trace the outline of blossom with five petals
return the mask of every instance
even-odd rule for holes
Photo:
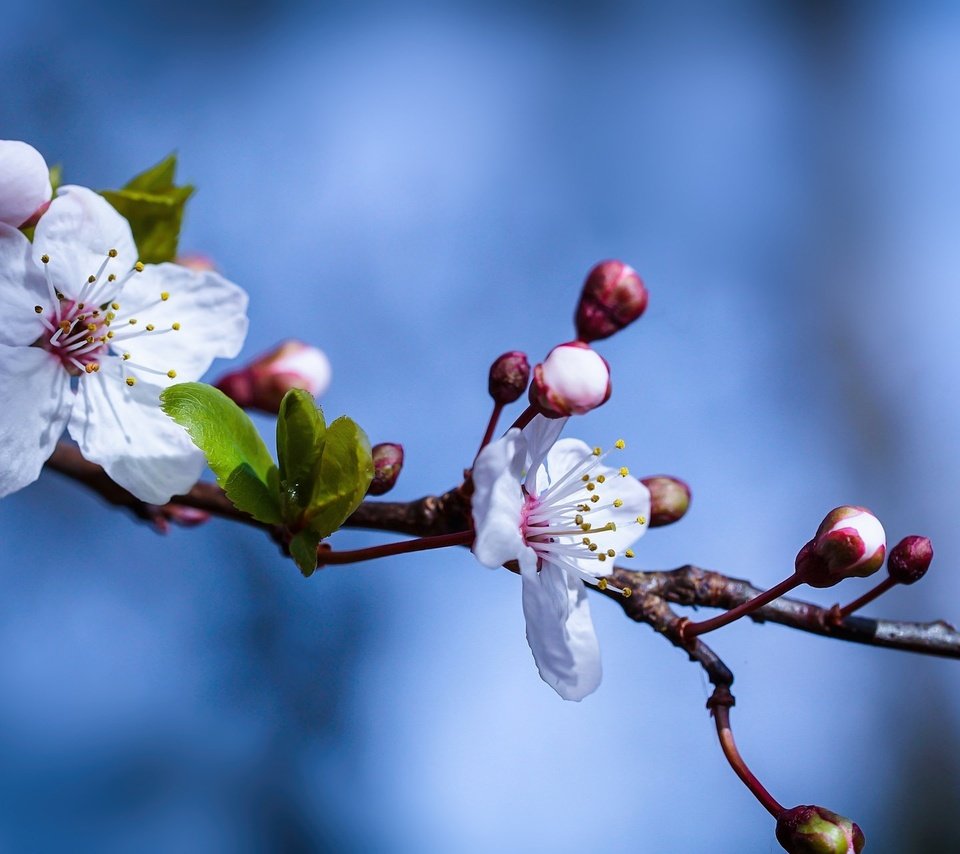
[[[175,264],[143,265],[139,260],[128,222],[101,196],[83,187],[65,186],[39,219],[32,243],[14,227],[0,222],[0,401],[0,445],[5,452],[0,463],[0,498],[35,481],[65,427],[85,458],[103,466],[112,479],[143,500],[159,504],[191,487],[202,471],[205,459],[183,430],[159,409],[159,392],[172,382],[198,380],[216,357],[236,357],[247,332],[246,292],[214,272],[195,272]]]
[[[556,441],[565,420],[536,417],[522,431],[514,428],[480,452],[473,469],[473,516],[476,532],[473,550],[480,563],[493,568],[515,559],[520,567],[527,638],[541,677],[565,699],[579,700],[596,689],[602,677],[599,650],[583,582],[606,589],[616,555],[632,556],[629,546],[646,531],[650,510],[650,492],[624,468],[616,469],[602,465],[605,454],[574,438]]]

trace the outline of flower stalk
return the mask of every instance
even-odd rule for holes
[[[474,532],[467,531],[448,534],[426,537],[355,550],[335,551],[326,546],[321,546],[318,550],[318,566],[347,564],[356,563],[397,555],[452,546],[470,546],[474,537]]]

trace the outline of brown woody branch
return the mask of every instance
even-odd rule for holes
[[[680,619],[667,604],[728,609],[745,602],[762,592],[746,581],[689,565],[670,571],[640,572],[617,568],[612,579],[617,586],[631,588],[634,594],[626,599],[608,591],[607,596],[619,601],[629,618],[652,627],[704,668],[713,685],[728,688],[734,677],[707,645],[697,640],[685,644],[679,633]],[[945,622],[918,623],[849,616],[838,622],[831,619],[831,610],[789,597],[782,597],[750,614],[752,621],[768,621],[829,638],[950,658],[960,658],[960,632]],[[283,539],[281,529],[258,522],[235,508],[217,485],[199,481],[187,494],[174,497],[167,506],[145,504],[111,480],[100,467],[83,459],[74,446],[60,444],[46,465],[90,489],[104,500],[162,528],[162,520],[176,520],[176,507],[189,507],[264,530],[277,540]],[[374,529],[418,536],[433,536],[470,530],[469,496],[462,485],[440,496],[429,496],[410,502],[363,501],[343,527]]]

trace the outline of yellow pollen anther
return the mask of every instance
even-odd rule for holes
[[[136,325],[137,321],[137,319],[135,318],[130,318],[128,322],[131,325]]]
[[[579,526],[583,524],[583,516],[579,514],[578,513],[575,517],[575,524]]]
[[[95,370],[94,363],[89,363],[85,366],[85,370],[88,374],[93,372]]]
[[[60,329],[65,332],[70,330],[72,326],[71,322],[67,320],[62,320],[58,325]]]
[[[582,540],[582,544],[588,546],[592,543],[588,537],[583,537]]]
[[[148,331],[154,331],[155,327],[153,324],[147,324],[145,328]]]
[[[606,479],[605,475],[601,475],[603,474],[597,476],[596,481],[601,484],[604,483]]]
[[[642,525],[646,524],[646,520],[644,516],[638,516],[636,520],[638,524]]]
[[[100,368],[100,364],[98,363],[93,363],[94,365],[94,372],[98,372]]]
[[[93,275],[89,275],[87,282],[91,284],[95,282],[97,277]]]
[[[127,385],[127,386],[132,387],[136,384],[136,379],[133,377],[127,377],[125,381]]]
[[[115,311],[119,310],[120,308],[120,304],[116,302],[112,302],[114,303],[111,303],[111,308]]]
[[[581,480],[585,483],[589,482],[591,480],[590,479],[589,475],[585,474],[581,477]]]
[[[109,274],[108,277],[108,282],[112,282],[116,280],[116,275],[114,274]]]
[[[597,494],[595,494],[590,497],[591,502],[596,503],[600,501],[600,496]]]
[[[619,468],[619,475],[622,477],[627,477],[629,474],[629,470],[626,466]]]
[[[49,263],[50,259],[49,255],[45,254],[41,256],[41,262],[45,264]]]
[[[625,598],[630,598],[632,594],[632,589],[628,587],[624,587],[621,591],[621,595]]]
[[[605,562],[607,558],[607,555],[603,553],[597,555],[597,559],[602,562]]]
[[[592,453],[595,456],[600,456],[602,453],[602,449],[599,447],[594,447]]]
[[[613,506],[617,508],[622,507],[623,503],[622,499],[616,498],[613,502]]]
[[[608,586],[607,578],[600,578],[597,583],[598,589],[602,591],[606,590]]]
[[[129,360],[131,356],[130,352],[126,352],[122,354],[122,359],[125,360]]]
[[[178,322],[174,322],[171,326],[171,328],[175,331],[176,331],[180,330],[181,326],[182,325]]]
[[[616,553],[614,549],[608,549],[606,553],[611,558],[615,557]]]
[[[38,305],[37,304],[34,308],[34,309],[37,314],[42,314],[43,310],[42,306]]]
[[[95,331],[97,327],[97,323],[89,323],[85,326],[88,330],[89,331]]]
[[[592,483],[593,482],[588,482],[586,485],[586,489],[589,491],[594,491],[596,488],[596,484]]]
[[[596,543],[591,543],[588,547],[591,552],[593,552],[597,551],[598,547]]]
[[[632,549],[627,549],[624,553],[625,557],[630,558],[636,557],[635,556],[635,554]]]
[[[621,450],[625,448],[625,441],[622,439],[618,439],[615,443],[615,448]]]
[[[586,532],[590,531],[592,527],[591,523],[587,522],[585,522],[579,526],[582,528],[580,529]]]
[[[58,300],[62,301],[66,298],[65,297],[63,293],[57,290],[55,294]]]
[[[135,265],[134,266],[135,269],[138,273],[143,271],[144,269],[144,265],[141,261],[137,261]]]
[[[172,378],[170,379],[176,378],[177,374],[176,371],[171,369],[167,373],[168,378]]]
[[[111,339],[113,338],[115,333],[112,331],[108,331],[105,337],[107,339]]]
[[[77,305],[77,309],[82,310],[84,309],[85,305],[85,304],[82,303],[78,303]]]
[[[110,258],[116,258],[118,254],[118,252],[115,248],[111,248],[107,253]]]
[[[85,342],[88,344],[92,344],[95,342],[95,338],[93,336],[89,336],[85,338]]]
[[[106,313],[105,318],[106,322],[108,322],[108,323],[116,318],[116,314],[111,311]]]
[[[160,297],[161,301],[167,301],[169,298],[169,293],[167,292],[161,292]]]

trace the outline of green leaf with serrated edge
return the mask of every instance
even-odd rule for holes
[[[128,220],[138,249],[140,260],[146,263],[159,263],[175,259],[185,203],[195,189],[191,185],[175,186],[174,181],[176,166],[176,155],[171,155],[134,178],[119,190],[106,190],[101,193],[118,212]]]
[[[306,517],[307,525],[322,538],[336,531],[362,500],[373,477],[373,465],[369,441],[363,430],[350,418],[342,417],[337,419],[328,427],[319,472],[314,491]]]
[[[162,411],[186,429],[195,444],[203,451],[210,467],[227,496],[236,507],[264,523],[277,524],[281,522],[278,470],[250,418],[226,394],[211,386],[200,383],[179,383],[166,389],[160,394]]]
[[[301,572],[305,577],[309,577],[315,571],[317,564],[317,549],[320,537],[317,533],[305,528],[293,536],[289,545],[290,553]]]
[[[281,508],[285,522],[296,530],[301,517],[310,504],[319,472],[325,437],[326,427],[323,415],[308,392],[298,389],[287,391],[280,405],[276,430],[279,467]]]

